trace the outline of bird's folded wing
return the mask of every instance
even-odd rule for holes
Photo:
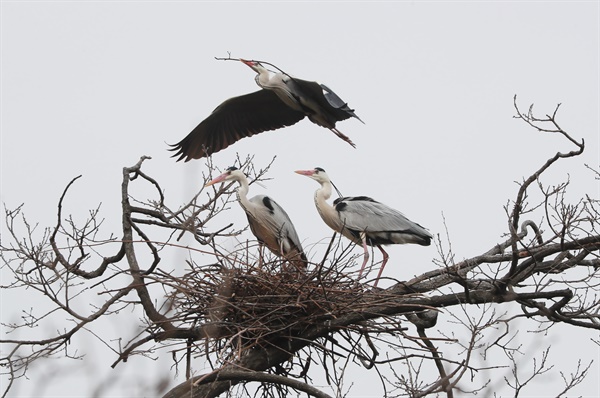
[[[411,221],[400,212],[386,205],[367,197],[347,197],[335,201],[335,207],[347,228],[360,231],[370,231],[374,232],[387,231],[392,231],[396,232],[401,231],[409,233],[420,233],[427,232],[421,226]]]

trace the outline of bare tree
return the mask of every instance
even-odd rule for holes
[[[540,177],[563,160],[581,155],[586,147],[561,128],[556,120],[559,107],[541,119],[533,115],[533,107],[522,113],[514,99],[517,117],[541,134],[559,134],[573,150],[556,153],[520,183],[515,198],[506,204],[507,234],[485,252],[458,262],[447,236],[436,236],[438,255],[433,268],[409,281],[398,281],[389,289],[375,289],[354,280],[349,270],[357,262],[350,245],[334,235],[321,258],[313,258],[307,273],[283,266],[282,260],[260,252],[252,242],[229,253],[220,248],[223,240],[242,232],[235,225],[213,228],[235,198],[232,185],[200,190],[191,200],[175,210],[168,206],[159,182],[141,171],[145,156],[136,165],[122,169],[122,230],[118,236],[101,237],[99,209],[93,210],[83,225],[63,215],[63,202],[77,178],[70,181],[59,201],[56,225],[45,230],[41,239],[33,240],[35,228],[23,216],[22,207],[5,211],[9,240],[2,243],[3,272],[11,272],[14,280],[3,288],[35,291],[47,301],[41,312],[30,310],[21,323],[3,325],[11,330],[31,328],[51,317],[65,319],[64,331],[38,339],[4,339],[1,364],[10,380],[5,396],[17,379],[24,377],[34,360],[61,355],[78,356],[66,348],[71,338],[82,330],[91,330],[115,352],[113,367],[122,366],[132,355],[171,354],[176,370],[185,369],[186,381],[167,392],[165,398],[212,397],[231,391],[246,392],[250,382],[258,382],[255,397],[287,396],[293,389],[318,398],[331,396],[313,385],[315,378],[322,376],[336,396],[344,396],[351,387],[345,373],[353,366],[376,372],[385,395],[420,397],[439,393],[452,398],[456,392],[493,392],[493,382],[483,377],[473,384],[474,375],[500,371],[499,353],[511,366],[501,381],[518,396],[539,376],[553,371],[547,347],[525,365],[519,360],[524,351],[513,339],[524,321],[541,332],[557,324],[592,330],[595,337],[600,326],[599,272],[600,216],[597,200],[587,196],[571,204],[566,197],[569,181],[547,186]],[[144,331],[127,343],[109,341],[93,328],[98,320],[111,317],[127,308],[143,313]],[[583,381],[592,363],[577,363],[572,374],[559,373],[565,385],[556,395],[562,395]],[[191,252],[186,271],[180,274],[160,264],[175,252]],[[252,158],[238,163],[256,182],[266,178],[270,165],[255,170]],[[155,199],[139,201],[132,196],[132,184],[148,184],[155,190]],[[193,365],[201,357],[212,366],[213,371],[197,376]],[[194,248],[179,243],[183,235],[193,236]],[[475,357],[495,358],[482,367]],[[591,178],[598,178],[600,174],[588,166]],[[101,297],[88,306],[90,296]]]

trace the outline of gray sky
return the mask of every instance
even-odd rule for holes
[[[70,178],[84,174],[71,193],[67,211],[82,219],[101,202],[107,230],[119,231],[119,193],[122,167],[135,164],[141,155],[153,156],[143,169],[160,181],[172,206],[185,202],[198,190],[205,162],[174,163],[165,144],[179,141],[225,99],[257,90],[252,70],[241,64],[214,60],[226,55],[269,61],[294,76],[327,84],[356,110],[365,125],[353,119],[339,123],[337,127],[358,145],[355,150],[328,131],[305,120],[295,126],[245,139],[213,156],[214,165],[224,168],[234,163],[236,155],[255,154],[256,166],[266,165],[273,156],[278,156],[265,189],[253,185],[250,194],[268,193],[287,210],[307,248],[331,234],[314,209],[312,197],[317,184],[292,171],[322,166],[345,195],[368,195],[399,210],[434,233],[444,234],[443,216],[458,260],[480,254],[499,242],[507,229],[503,206],[516,195],[516,183],[556,152],[573,149],[563,138],[538,134],[513,117],[513,95],[524,110],[532,103],[542,116],[562,103],[558,122],[577,139],[586,138],[586,153],[575,160],[568,160],[543,180],[554,185],[571,176],[571,197],[600,196],[599,187],[582,164],[599,165],[599,2],[297,2],[293,3],[207,2],[2,2],[1,200],[9,209],[24,203],[26,216],[44,226],[53,225],[57,200]],[[391,259],[384,273],[402,280],[434,268],[435,248],[405,246],[388,249]],[[59,382],[43,392],[47,395],[76,396],[71,385]],[[115,357],[95,346],[99,358],[103,378],[111,377],[109,366]],[[592,333],[581,335],[584,358],[599,360],[598,347],[587,343]],[[2,301],[2,320],[17,319],[20,307]],[[590,380],[577,394],[600,395],[597,381]],[[237,223],[246,223],[242,210],[234,206],[229,212]],[[139,361],[151,375],[156,363]],[[24,385],[17,390],[25,395],[31,386]],[[29,384],[37,382],[35,369]],[[560,333],[553,337],[560,346]]]

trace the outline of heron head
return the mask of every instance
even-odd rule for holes
[[[227,168],[225,172],[220,175],[207,183],[206,183],[205,187],[213,185],[220,182],[231,181],[239,181],[244,178],[246,178],[243,172],[236,167],[232,166]]]
[[[258,73],[260,72],[260,69],[264,69],[264,68],[259,62],[250,60],[240,59],[241,62],[245,64]]]
[[[317,167],[311,170],[299,170],[295,171],[295,173],[306,176],[322,184],[323,183],[330,182],[330,180],[327,174],[323,168]]]

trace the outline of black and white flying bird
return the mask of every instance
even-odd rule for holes
[[[299,170],[295,173],[310,177],[322,186],[315,193],[315,204],[320,215],[324,222],[331,228],[357,244],[363,245],[364,253],[364,260],[359,273],[359,280],[369,258],[368,246],[377,246],[383,255],[383,261],[374,284],[376,286],[389,257],[381,245],[394,244],[404,244],[411,243],[426,246],[430,245],[432,236],[425,228],[409,219],[398,211],[369,197],[364,196],[350,197],[340,197],[333,202],[333,206],[327,202],[332,193],[332,184],[330,179],[323,169],[318,167],[312,170]]]
[[[175,151],[174,157],[178,157],[177,161],[203,158],[219,151],[239,140],[265,131],[274,130],[295,124],[307,116],[313,123],[329,129],[345,141],[355,147],[351,140],[336,128],[336,122],[353,117],[360,119],[348,105],[330,89],[326,86],[318,83],[294,78],[284,73],[271,73],[258,61],[240,60],[257,73],[255,80],[262,89],[252,93],[228,99],[219,106],[181,141],[171,146],[170,150]]]

